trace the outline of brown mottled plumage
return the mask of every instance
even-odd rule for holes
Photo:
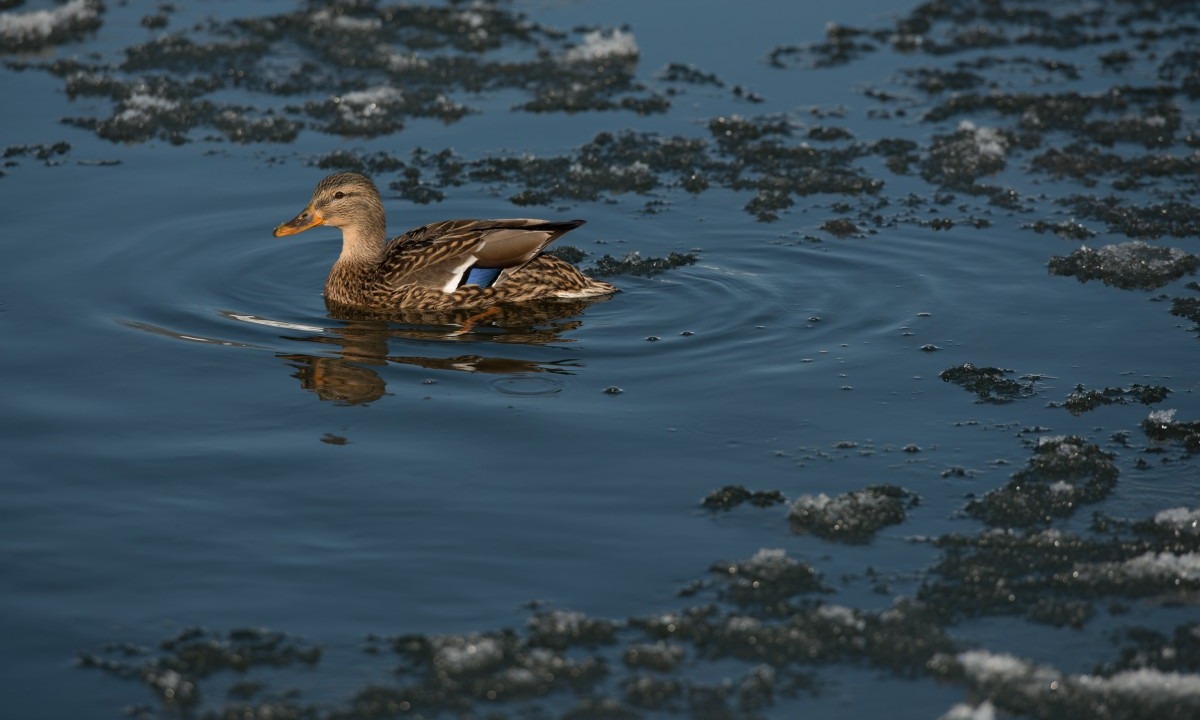
[[[377,188],[367,177],[354,173],[338,173],[325,178],[317,186],[307,207],[292,220],[274,228],[275,237],[295,234],[320,224],[342,229],[343,248],[325,283],[325,299],[336,304],[365,308],[428,309],[480,308],[504,302],[517,302],[547,298],[583,298],[605,296],[618,290],[611,284],[590,279],[573,266],[542,251],[557,238],[583,224],[582,220],[555,222],[533,219],[463,220],[444,221],[416,228],[388,242],[386,238],[385,211]],[[489,288],[463,282],[472,268],[500,269],[500,274]]]

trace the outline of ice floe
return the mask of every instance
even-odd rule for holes
[[[0,51],[33,50],[49,44],[65,41],[75,35],[99,26],[102,5],[94,0],[72,0],[53,9],[22,12],[0,12]]]
[[[639,52],[638,46],[632,33],[617,28],[609,31],[600,30],[590,31],[584,35],[582,43],[568,50],[564,57],[568,61],[574,62],[581,61],[592,61],[618,57],[625,58],[638,56]]]

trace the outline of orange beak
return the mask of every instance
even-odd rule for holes
[[[292,235],[302,232],[313,227],[324,223],[324,218],[310,205],[293,219],[276,227],[273,233],[275,237],[280,237]]]

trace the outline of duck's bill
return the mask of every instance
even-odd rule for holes
[[[293,219],[276,227],[273,233],[275,237],[282,237],[297,234],[315,226],[323,224],[324,218],[318,213],[310,208],[307,208]]]

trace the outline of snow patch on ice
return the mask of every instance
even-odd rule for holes
[[[1191,509],[1184,507],[1178,507],[1159,511],[1154,518],[1154,522],[1158,525],[1178,530],[1184,530],[1194,533],[1200,532],[1200,509]]]
[[[71,0],[65,4],[53,9],[24,12],[8,12],[0,13],[0,42],[7,44],[29,44],[47,41],[56,31],[61,32],[74,26],[95,21],[99,15],[99,8],[90,0]]]
[[[633,34],[619,29],[609,31],[597,30],[586,33],[583,38],[583,42],[567,51],[565,59],[572,62],[601,60],[612,57],[633,57],[639,55],[639,50]]]

